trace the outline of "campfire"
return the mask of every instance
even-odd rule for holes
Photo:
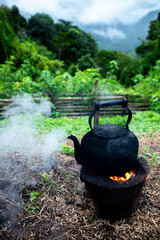
[[[142,158],[138,158],[138,153],[139,143],[137,137],[130,131],[128,126],[132,118],[132,113],[127,104],[127,99],[120,100],[117,100],[101,102],[95,102],[95,108],[89,117],[89,125],[92,130],[85,134],[80,145],[77,138],[72,135],[67,138],[71,139],[74,143],[75,153],[75,158],[78,163],[82,165],[80,174],[80,178],[85,184],[86,189],[93,201],[98,215],[101,217],[109,219],[118,219],[130,217],[137,209],[139,197],[146,178],[150,170],[146,159]],[[113,124],[104,124],[96,126],[92,129],[92,119],[96,112],[102,107],[112,106],[113,105],[122,105],[128,113],[128,117],[125,128],[121,126]]]
[[[130,171],[125,173],[124,176],[110,176],[109,178],[115,181],[119,182],[123,182],[129,180],[131,178],[135,177],[135,173],[136,174],[134,170],[132,170]]]

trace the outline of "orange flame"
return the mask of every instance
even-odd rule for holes
[[[110,176],[109,178],[115,181],[116,181],[120,182],[129,180],[133,175],[134,178],[135,174],[135,172],[136,171],[132,170],[131,171],[124,174],[124,176]]]

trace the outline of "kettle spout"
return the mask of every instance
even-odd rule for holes
[[[83,164],[83,160],[82,155],[81,148],[80,144],[78,140],[75,136],[71,135],[67,137],[67,138],[72,140],[74,143],[74,155],[77,162],[78,163],[82,165]]]

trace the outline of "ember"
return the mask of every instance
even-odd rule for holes
[[[135,176],[135,172],[136,171],[132,170],[131,171],[124,174],[124,176],[110,176],[109,178],[115,181],[121,182],[129,180],[130,178]]]

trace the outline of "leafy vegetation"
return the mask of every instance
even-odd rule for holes
[[[150,71],[148,75],[148,76],[145,77],[142,75],[135,76],[140,80],[138,84],[135,86],[136,90],[136,92],[149,97],[151,104],[151,109],[156,111],[159,112],[160,112],[160,61],[159,59],[156,63],[156,64]]]
[[[160,157],[159,157],[157,152],[154,152],[152,155],[150,152],[146,152],[146,154],[149,158],[149,161],[151,165],[152,169],[154,169],[158,166]]]
[[[10,8],[5,5],[2,5],[1,9],[3,12],[5,16],[5,21],[7,21],[11,27],[13,29],[14,33],[19,34],[19,32],[26,28],[27,22],[25,18],[20,14],[18,7],[17,7],[14,5]]]
[[[64,144],[63,143],[61,153],[68,155],[73,155],[74,151],[74,148],[66,145]]]
[[[73,26],[70,21],[59,20],[59,23],[54,24],[54,30],[55,28],[53,39],[52,37],[51,43],[49,49],[56,53],[56,58],[60,60],[63,60],[67,66],[70,66],[72,63],[77,64],[78,59],[79,59],[84,55],[89,54],[92,58],[97,51],[97,45],[95,41],[91,35],[86,33],[78,28],[77,26]]]
[[[100,69],[100,72],[103,77],[106,77],[110,71],[111,69],[111,62],[115,61],[117,62],[117,66],[112,73],[114,74],[120,83],[127,87],[134,85],[133,77],[137,74],[139,73],[139,64],[140,60],[127,55],[124,53],[116,51],[113,51],[101,50],[96,53],[94,58],[96,63]]]
[[[149,30],[148,32],[147,41],[142,41],[142,44],[136,48],[136,52],[142,57],[141,60],[141,73],[145,75],[150,71],[151,66],[155,65],[156,62],[159,58],[160,60],[160,14],[159,12],[157,19],[153,21],[150,22]]]
[[[150,27],[148,32],[147,41],[142,43],[136,50],[140,57],[139,59],[122,52],[102,50],[98,50],[96,43],[91,35],[81,30],[70,22],[61,19],[56,24],[49,15],[37,13],[27,20],[22,16],[16,6],[9,8],[3,4],[0,9],[0,92],[7,97],[18,94],[26,93],[35,96],[41,96],[46,95],[54,97],[58,94],[88,94],[93,95],[95,83],[98,81],[98,93],[118,93],[139,94],[148,96],[151,103],[151,109],[158,112],[160,111],[160,65],[159,61],[160,57],[160,34],[160,13],[155,21],[150,22]]]
[[[65,130],[66,132],[66,136],[70,135],[71,134],[75,135],[79,137],[83,137],[84,134],[90,130],[90,128],[88,122],[88,117],[84,117],[70,118],[66,117],[56,118],[52,118],[35,116],[34,119],[36,125],[39,130],[40,133],[50,132],[53,128],[61,128]],[[135,114],[129,126],[130,130],[137,133],[141,133],[144,132],[149,133],[156,132],[160,130],[160,115],[157,113],[150,111],[145,111],[147,112],[143,112]],[[127,116],[121,117],[123,116],[115,116],[113,117],[100,117],[99,125],[100,124],[105,124],[107,123],[118,124],[124,127],[127,119]],[[64,149],[65,151],[65,146]]]
[[[4,62],[10,55],[15,46],[14,40],[15,42],[15,36],[14,32],[12,28],[6,20],[6,17],[4,12],[1,8],[0,11],[0,63],[4,63]]]
[[[37,41],[37,43],[41,44],[49,48],[50,44],[50,42],[52,39],[54,35],[54,23],[51,17],[46,14],[40,14],[38,13],[33,16],[30,17],[28,21],[27,28],[27,33],[31,36],[33,40]]]
[[[56,118],[52,118],[36,114],[35,113],[34,118],[34,124],[37,130],[38,130],[38,134],[46,134],[47,132],[51,132],[54,128],[57,129],[61,129],[65,130],[66,134],[66,137],[72,134],[75,135],[80,138],[84,136],[86,132],[90,131],[90,128],[88,122],[88,116],[72,118],[65,117],[67,116]],[[144,112],[135,113],[130,124],[129,125],[130,130],[136,133],[155,133],[159,131],[160,131],[160,114],[156,113],[152,111],[148,111]],[[106,124],[108,123],[121,125],[121,126],[125,127],[127,116],[121,117],[123,116],[116,115],[118,116],[100,117],[99,122],[99,124]],[[21,115],[16,117],[20,125],[25,120],[27,116],[25,115]],[[5,119],[0,121],[0,127],[6,127],[9,120],[10,119]],[[66,148],[62,146],[63,151],[72,151],[72,149],[68,148],[67,150]]]
[[[99,70],[94,68],[81,71],[78,68],[73,77],[70,73],[69,73],[64,70],[63,66],[63,62],[58,60],[50,60],[46,57],[39,54],[36,48],[36,45],[27,41],[20,43],[17,47],[19,50],[19,54],[15,56],[11,56],[9,61],[4,64],[0,66],[0,73],[1,91],[5,93],[7,97],[18,94],[23,93],[27,93],[35,96],[36,95],[42,96],[43,94],[48,95],[51,93],[54,95],[61,94],[69,94],[73,93],[82,94],[94,94],[94,85],[97,80],[98,82],[98,91],[100,92],[113,93],[118,92],[116,93],[126,92],[126,89],[120,84],[116,81],[114,77],[110,76],[106,78],[102,78],[99,72]],[[128,88],[128,92],[134,93],[134,91]]]

